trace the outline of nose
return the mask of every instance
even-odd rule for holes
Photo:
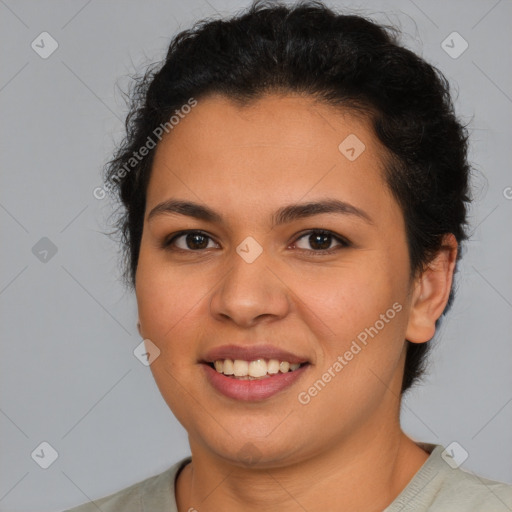
[[[253,263],[249,263],[233,250],[233,255],[230,261],[231,269],[220,284],[213,292],[210,302],[210,311],[215,318],[222,321],[231,321],[241,327],[251,327],[262,322],[271,322],[285,317],[289,313],[290,303],[287,287],[278,277],[279,273],[266,256],[264,251]]]

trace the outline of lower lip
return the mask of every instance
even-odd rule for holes
[[[207,364],[202,364],[208,380],[211,385],[218,391],[227,397],[243,401],[258,401],[266,399],[289,387],[299,379],[310,365],[307,364],[291,372],[283,373],[279,373],[263,379],[249,380],[242,380],[226,376],[218,372]]]

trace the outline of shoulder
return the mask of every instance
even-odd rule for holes
[[[423,512],[510,512],[512,508],[512,485],[484,478],[461,468],[445,449],[440,445],[425,445],[432,447],[431,455],[402,492],[384,512],[408,511]]]
[[[117,492],[102,498],[96,499],[63,512],[96,512],[100,509],[103,512],[117,512],[121,510],[124,512],[141,512],[144,510],[150,510],[154,512],[164,511],[169,512],[176,510],[174,487],[175,480],[178,473],[191,459],[188,457],[178,462],[163,472],[136,483]]]
[[[502,482],[487,479],[459,468],[454,469],[450,468],[452,475],[446,479],[439,496],[439,501],[447,506],[460,504],[464,507],[459,509],[466,511],[507,512],[512,511],[512,485]]]

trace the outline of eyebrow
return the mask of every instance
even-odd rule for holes
[[[374,223],[372,219],[365,211],[346,202],[335,199],[325,199],[320,201],[292,204],[288,205],[277,210],[272,217],[272,222],[273,226],[281,225],[305,218],[321,214],[332,213],[353,216],[373,225]],[[224,219],[220,214],[208,207],[195,202],[173,199],[168,199],[154,207],[148,215],[148,222],[157,216],[171,214],[179,214],[212,223],[224,224]]]

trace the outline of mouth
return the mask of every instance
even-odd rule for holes
[[[240,346],[230,345],[213,349],[199,362],[204,369],[207,380],[215,390],[228,398],[245,401],[261,401],[289,388],[301,379],[312,363],[305,357],[285,351],[269,345],[247,346]]]

